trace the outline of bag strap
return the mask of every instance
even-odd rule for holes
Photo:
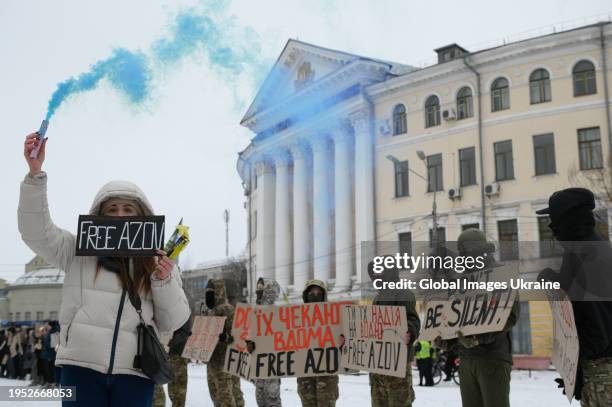
[[[142,316],[141,303],[141,299],[139,294],[135,292],[134,285],[130,274],[130,270],[128,270],[127,275],[128,284],[127,285],[127,292],[129,299],[131,303],[134,307],[140,318],[141,322],[144,322]]]

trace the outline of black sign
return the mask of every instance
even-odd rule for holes
[[[155,255],[155,251],[164,247],[165,216],[122,217],[94,216],[79,215],[76,245],[76,256],[111,256],[115,257],[132,256],[150,256]]]

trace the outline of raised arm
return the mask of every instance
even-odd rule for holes
[[[45,157],[45,149],[46,141],[39,141],[35,133],[27,136],[24,145],[24,155],[29,167],[29,172],[21,184],[18,212],[18,226],[23,240],[33,252],[42,257],[46,262],[67,272],[74,257],[75,251],[75,235],[54,225],[50,217],[47,199],[47,175],[41,170]],[[30,158],[30,152],[42,142],[38,157]]]

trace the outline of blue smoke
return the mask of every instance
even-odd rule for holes
[[[60,83],[49,101],[46,119],[49,120],[55,113],[57,109],[70,95],[94,90],[102,79],[107,79],[113,87],[126,96],[129,102],[136,104],[142,103],[146,99],[150,92],[151,73],[146,56],[140,52],[134,52],[120,48],[114,50],[110,57],[94,64],[89,71]]]
[[[212,68],[223,76],[233,91],[235,99],[238,99],[238,92],[234,81],[235,77],[250,69],[256,73],[259,66],[264,64],[258,57],[260,49],[255,32],[249,28],[239,28],[234,19],[223,15],[227,11],[228,2],[213,2],[200,11],[190,9],[179,13],[171,24],[168,35],[155,41],[148,52],[132,51],[121,48],[114,50],[109,58],[96,62],[88,71],[59,83],[49,102],[46,118],[51,119],[63,102],[73,95],[94,90],[103,79],[127,98],[128,102],[134,105],[142,105],[151,95],[154,76],[162,69],[175,66],[188,56],[203,53],[207,58]]]

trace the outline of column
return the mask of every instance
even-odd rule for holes
[[[290,198],[291,192],[290,174],[289,170],[290,160],[289,151],[282,149],[275,153],[276,179],[275,194],[276,192],[275,207],[275,276],[276,280],[285,291],[290,282],[293,257],[291,229],[291,216]]]
[[[317,135],[311,142],[313,153],[313,245],[314,253],[313,264],[314,278],[327,282],[331,276],[333,243],[332,245],[333,227],[333,216],[332,205],[333,199],[331,185],[331,178],[329,172],[332,161],[330,154],[330,145],[329,140],[326,136]]]
[[[311,240],[311,233],[310,212],[308,198],[309,186],[310,178],[308,160],[308,152],[304,145],[297,143],[290,147],[291,154],[293,159],[293,247],[294,251],[293,280],[294,292],[301,293],[307,280],[310,278],[311,260],[310,244]]]
[[[356,249],[355,253],[356,273],[356,281],[360,283],[363,270],[367,265],[362,265],[362,242],[371,241],[375,241],[374,231],[375,229],[374,224],[375,220],[374,213],[374,171],[373,140],[370,119],[370,111],[366,109],[362,109],[350,115],[350,120],[354,131],[355,147],[355,237]]]
[[[257,222],[256,249],[257,277],[274,278],[274,239],[275,229],[274,224],[275,188],[275,179],[274,170],[270,163],[262,159],[256,163],[257,189]]]
[[[345,291],[349,289],[351,284],[350,279],[353,272],[353,258],[354,252],[353,229],[354,224],[352,191],[353,187],[352,148],[350,129],[343,125],[333,129],[332,134],[334,145],[334,154],[335,232],[335,249],[336,257],[335,262],[336,276],[335,291]]]

